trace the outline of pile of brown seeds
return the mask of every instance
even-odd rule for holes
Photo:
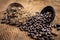
[[[13,3],[9,5],[6,11],[6,13],[4,13],[4,17],[2,18],[2,22],[0,23],[4,23],[12,25],[18,26],[18,23],[20,26],[20,23],[25,22],[28,18],[26,17],[29,17],[28,12],[24,11],[24,7],[20,4],[16,3]],[[26,19],[26,20],[25,21],[25,19]]]
[[[13,21],[16,20],[15,18],[17,18],[17,16],[16,17],[14,13],[16,12],[14,11],[14,13],[12,13],[12,15],[10,15],[11,13],[9,13],[7,12],[8,14],[3,19],[1,19],[2,21],[1,23],[5,23],[10,25],[13,25],[16,26],[16,25],[19,25],[17,27],[19,27],[20,30],[22,30],[22,31],[27,31],[28,32],[28,36],[30,36],[32,38],[36,40],[54,40],[54,36],[56,36],[56,34],[52,33],[52,28],[57,28],[57,30],[60,30],[60,25],[58,24],[57,25],[50,25],[53,20],[54,20],[54,17],[55,17],[55,12],[54,9],[51,6],[48,6],[46,7],[41,11],[41,13],[38,14],[29,18],[29,20],[26,22],[26,24],[23,25],[22,22],[19,22],[19,20],[17,19],[18,21]],[[11,12],[9,11],[9,12]],[[6,14],[6,13],[5,13]],[[17,14],[16,14],[17,15]],[[10,15],[10,16],[9,16]],[[12,20],[13,19],[13,20]]]
[[[52,28],[57,28],[57,30],[60,30],[60,25],[59,24],[55,25],[54,24],[50,25],[53,20],[55,16],[55,14],[54,10],[52,10],[50,6],[47,6],[47,7],[43,9],[41,13],[37,14],[36,16],[30,17],[28,21],[27,21],[25,25],[21,26],[18,27],[23,31],[27,31],[28,32],[28,36],[29,36],[34,39],[37,40],[54,40],[54,36],[58,36],[54,33],[52,33]],[[46,10],[46,8],[47,8],[47,9]],[[48,14],[49,14],[49,15],[48,16]]]

